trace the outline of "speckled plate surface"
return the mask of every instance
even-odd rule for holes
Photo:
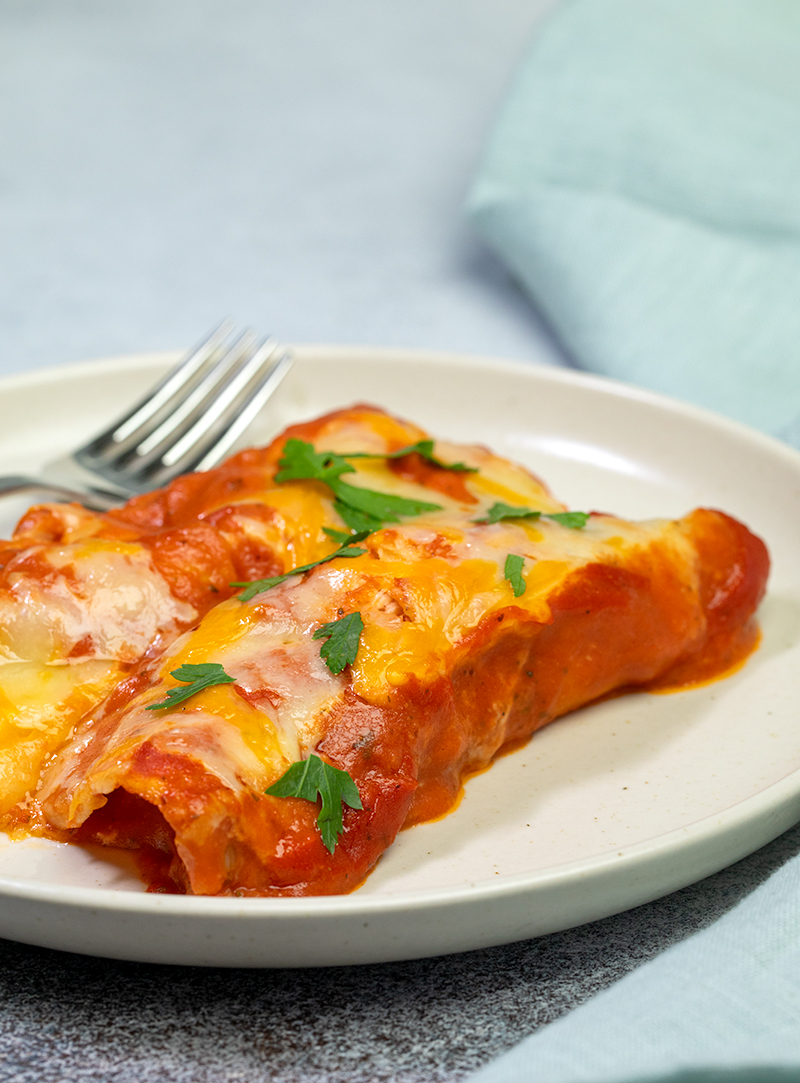
[[[706,412],[608,381],[560,370],[492,359],[359,348],[298,347],[296,367],[249,435],[248,442],[264,442],[287,423],[360,400],[380,404],[451,440],[482,442],[532,468],[572,507],[604,509],[633,518],[682,515],[696,505],[719,507],[746,521],[769,545],[775,565],[762,615],[763,644],[741,672],[707,687],[669,695],[633,695],[584,709],[549,726],[524,747],[469,782],[459,808],[447,818],[403,832],[366,884],[350,896],[302,899],[241,900],[148,895],[126,866],[84,849],[36,840],[0,843],[0,935],[47,947],[141,961],[218,966],[304,966],[377,962],[466,950],[553,932],[635,906],[695,881],[754,851],[800,818],[800,560],[800,455],[771,440]],[[0,473],[22,473],[85,438],[145,389],[175,354],[82,364],[1,382]],[[0,525],[6,533],[25,505],[9,498],[0,505]]]

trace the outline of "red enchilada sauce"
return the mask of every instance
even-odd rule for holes
[[[74,841],[134,848],[151,890],[251,896],[333,894],[351,891],[362,882],[401,828],[442,816],[456,804],[465,779],[557,717],[597,699],[623,691],[675,689],[721,677],[742,663],[759,641],[754,613],[764,590],[770,562],[764,544],[739,522],[720,512],[698,509],[679,523],[700,558],[699,600],[688,588],[667,549],[655,544],[627,556],[621,563],[588,563],[571,572],[547,600],[551,617],[541,622],[521,605],[510,604],[487,614],[459,645],[459,660],[451,670],[430,680],[408,673],[385,703],[366,702],[349,686],[326,718],[316,750],[324,760],[348,772],[358,788],[363,810],[344,809],[345,829],[332,855],[324,847],[316,823],[318,807],[309,801],[233,791],[189,755],[162,752],[149,740],[136,747],[107,801],[70,832],[49,832]],[[423,437],[423,432],[364,406],[291,428],[267,450],[241,452],[215,471],[179,479],[163,491],[134,499],[122,510],[100,518],[99,536],[133,538],[146,547],[177,595],[204,611],[231,592],[230,582],[274,575],[297,565],[302,536],[285,541],[281,516],[262,502],[287,438],[312,440],[338,416],[379,426],[390,447],[398,450]],[[475,502],[464,477],[411,453],[388,465],[396,476],[467,504]],[[111,734],[116,720],[143,688],[142,679],[135,674],[118,685],[96,725]],[[34,510],[23,522],[29,539],[58,541],[58,525]],[[30,810],[17,813],[20,827]]]

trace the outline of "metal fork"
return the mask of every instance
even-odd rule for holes
[[[97,510],[109,510],[132,496],[162,486],[182,473],[207,469],[219,462],[277,387],[293,362],[290,354],[274,338],[258,339],[249,330],[232,340],[232,324],[227,320],[196,346],[147,395],[108,428],[74,451],[46,465],[38,477],[12,476],[0,477],[0,496],[33,488],[50,492],[63,499],[76,500]]]

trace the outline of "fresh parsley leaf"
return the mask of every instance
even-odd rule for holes
[[[527,519],[536,520],[540,518],[543,513],[523,506],[515,506],[500,502],[496,502],[488,511],[486,517],[476,520],[474,522],[491,524],[511,519]]]
[[[154,710],[172,706],[187,699],[203,689],[211,686],[235,682],[235,678],[227,674],[219,663],[203,663],[201,664],[184,664],[171,672],[171,676],[187,685],[183,688],[172,688],[167,690],[165,699],[158,703],[148,706],[146,710]]]
[[[402,497],[351,485],[338,479],[328,482],[337,502],[381,522],[398,522],[401,516],[419,515],[426,511],[440,510],[441,505]]]
[[[324,845],[333,855],[339,837],[343,832],[343,803],[354,809],[363,809],[357,787],[351,777],[346,771],[333,767],[312,753],[306,760],[293,763],[279,780],[266,790],[267,794],[278,797],[295,797],[314,802],[321,797],[321,808],[317,821]]]
[[[566,527],[573,529],[582,529],[586,524],[590,517],[590,513],[572,511],[549,514],[547,517]]]
[[[471,467],[462,462],[448,463],[441,460],[433,454],[434,440],[422,440],[385,456],[390,459],[397,459],[415,452],[433,465],[450,471],[459,472],[478,473],[477,468]]]
[[[239,596],[240,601],[244,602],[248,601],[256,595],[274,587],[290,578],[295,574],[300,574],[311,567],[310,565],[298,568],[290,572],[278,576],[265,578],[247,583],[243,582],[232,582],[229,586],[236,587],[243,587],[245,588]]]
[[[279,483],[294,480],[316,480],[327,483],[345,473],[355,472],[355,468],[348,463],[344,457],[330,452],[317,452],[312,444],[292,437],[284,446],[282,457],[279,461],[280,470],[275,474],[275,481]]]
[[[357,557],[368,551],[353,544],[366,538],[368,532],[363,532],[350,535],[346,535],[347,543],[319,560],[297,567],[282,575],[249,582],[232,582],[230,586],[244,589],[239,596],[240,600],[244,602],[248,601],[258,594],[271,588],[283,582],[296,575],[302,574],[316,567],[339,557]]]
[[[365,536],[379,529],[382,525],[382,520],[371,515],[366,514],[338,500],[334,500],[334,508],[347,526],[358,533],[363,532]]]
[[[346,666],[354,664],[360,643],[360,637],[364,627],[360,612],[353,612],[335,621],[324,624],[313,633],[313,639],[326,639],[320,650],[321,656],[332,673],[336,675],[340,674]]]
[[[334,529],[333,528],[323,527],[322,529],[325,534],[332,540],[337,542],[341,545],[349,543],[353,535],[351,532],[347,532]]]
[[[476,523],[491,524],[503,521],[518,519],[527,519],[535,521],[541,517],[547,518],[557,522],[561,525],[573,529],[582,529],[590,517],[589,513],[572,511],[557,513],[545,513],[522,506],[514,506],[497,501],[488,511],[485,517],[475,520]]]
[[[401,516],[419,515],[426,511],[440,510],[440,505],[406,498],[351,485],[341,480],[341,474],[355,471],[346,458],[384,458],[388,456],[368,453],[354,453],[348,456],[330,452],[317,452],[310,443],[293,438],[286,442],[275,479],[278,483],[294,480],[317,480],[327,485],[335,497],[335,508],[347,526],[359,532],[377,530],[385,522],[399,522]]]
[[[398,459],[410,454],[416,453],[437,467],[457,472],[463,472],[478,473],[477,468],[471,467],[461,462],[451,463],[444,462],[433,454],[434,441],[430,439],[424,439],[390,453],[372,453],[362,452],[341,454],[342,459],[377,459],[381,458],[392,459]]]
[[[524,561],[522,556],[515,554],[509,554],[505,560],[504,575],[505,579],[509,581],[515,597],[519,597],[525,593],[526,589],[526,583],[522,576],[522,572]]]

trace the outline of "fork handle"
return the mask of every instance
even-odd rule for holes
[[[80,503],[94,510],[101,511],[106,511],[118,506],[123,502],[123,498],[95,491],[90,493],[77,491],[39,478],[21,475],[0,476],[0,497],[27,491],[41,491],[53,494],[60,500]]]

